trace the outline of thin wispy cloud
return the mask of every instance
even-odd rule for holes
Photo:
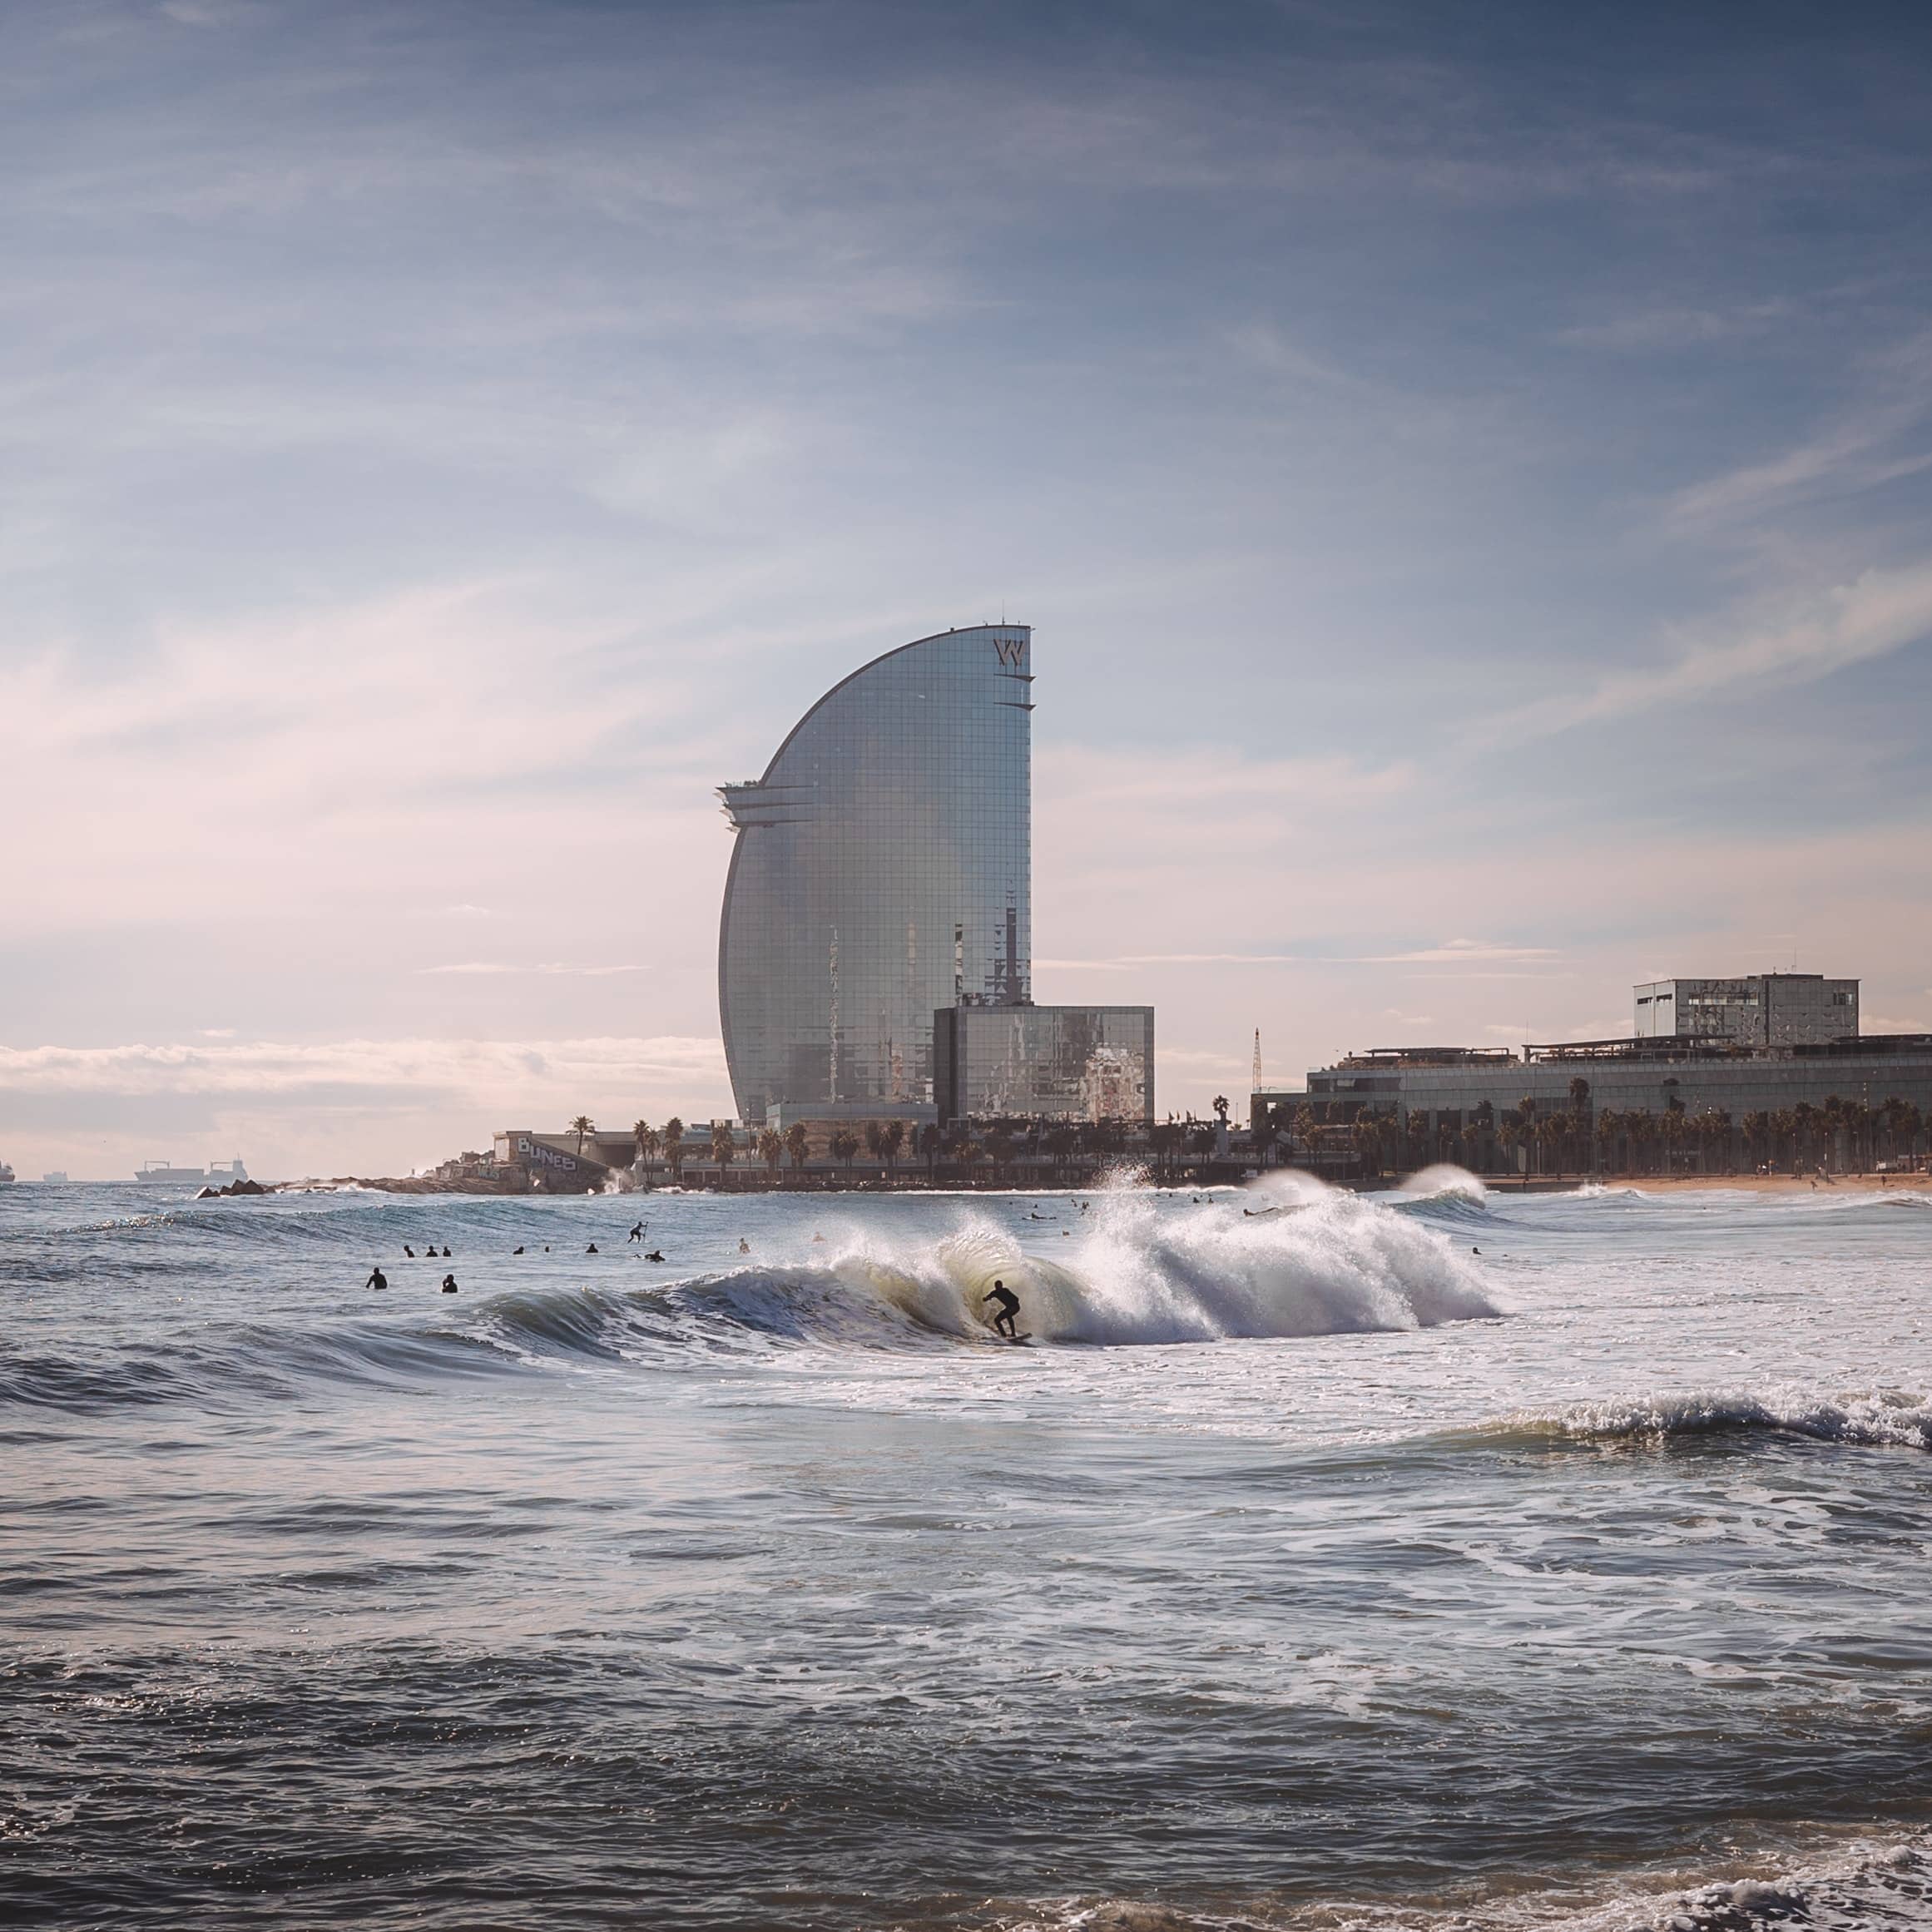
[[[1729,640],[1691,643],[1660,666],[1617,671],[1573,694],[1548,696],[1504,712],[1474,734],[1474,742],[1486,748],[1666,707],[1712,700],[1743,686],[1755,691],[1809,683],[1854,666],[1890,656],[1932,637],[1932,558],[1905,570],[1869,572],[1803,602],[1802,607],[1785,618]]]
[[[651,969],[646,966],[634,964],[583,965],[557,963],[523,964],[494,962],[463,962],[417,968],[419,973],[434,975],[509,976],[518,975],[596,978],[642,973]]]

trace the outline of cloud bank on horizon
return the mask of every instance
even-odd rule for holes
[[[757,771],[800,711],[856,663],[933,629],[1008,614],[1037,626],[1035,934],[1041,998],[1151,998],[1160,1009],[1164,1107],[1238,1091],[1255,1026],[1277,1078],[1353,1045],[1621,1033],[1633,979],[1789,964],[1865,976],[1868,1024],[1932,1027],[1925,900],[1932,621],[1932,19],[1891,6],[1364,7],[583,4],[24,0],[0,22],[6,427],[0,458],[0,801],[10,884],[0,944],[0,1156],[89,1176],[238,1148],[265,1173],[407,1168],[537,1117],[726,1112],[712,952],[728,840],[708,788]]]

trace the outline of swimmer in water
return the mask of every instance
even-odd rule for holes
[[[378,1290],[386,1290],[389,1285],[386,1278],[379,1266],[375,1266],[365,1284],[365,1288]]]
[[[738,1244],[738,1252],[742,1255],[749,1255],[751,1251],[747,1240],[741,1236]]]
[[[653,1250],[643,1256],[646,1261],[656,1263],[661,1263],[666,1260],[661,1250]]]
[[[405,1256],[409,1258],[415,1258],[414,1248],[405,1243],[404,1250]]]
[[[1018,1297],[1004,1286],[1003,1281],[996,1279],[990,1291],[982,1298],[982,1305],[989,1300],[998,1300],[1000,1310],[994,1319],[994,1330],[1008,1339],[1018,1340],[1018,1333],[1015,1318],[1020,1306]]]
[[[458,1285],[453,1273],[446,1273],[441,1285],[441,1292],[447,1294],[453,1294],[458,1292]]]
[[[519,1246],[513,1251],[513,1255],[519,1256],[523,1255],[525,1251],[524,1246]]]
[[[451,1251],[448,1246],[444,1246],[442,1250],[442,1258],[451,1258]]]
[[[593,1242],[587,1246],[585,1252],[588,1255],[595,1255],[600,1252],[596,1244]]]

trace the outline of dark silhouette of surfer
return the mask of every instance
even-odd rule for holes
[[[523,1246],[519,1246],[512,1251],[516,1256],[522,1256],[525,1251]]]
[[[414,1248],[405,1243],[404,1251],[407,1258],[415,1258]]]
[[[448,1246],[444,1246],[442,1250],[442,1258],[451,1258],[451,1251]]]
[[[594,1242],[587,1246],[586,1253],[589,1255],[596,1255],[600,1251]]]
[[[661,1250],[652,1250],[642,1257],[651,1262],[661,1263],[666,1260]]]
[[[634,1225],[627,1240],[642,1244],[645,1236],[646,1223],[642,1221]]]
[[[990,1291],[982,1298],[983,1306],[986,1301],[997,1301],[1000,1306],[993,1323],[996,1331],[1012,1340],[1018,1340],[1015,1317],[1020,1307],[1019,1298],[1005,1286],[1002,1281],[996,1279]]]
[[[458,1285],[453,1273],[446,1273],[441,1285],[441,1292],[447,1294],[453,1294],[458,1292]]]
[[[386,1290],[389,1285],[387,1279],[379,1266],[373,1268],[364,1288],[379,1290]]]
[[[738,1244],[738,1252],[742,1255],[749,1255],[751,1251],[747,1240],[741,1236]]]

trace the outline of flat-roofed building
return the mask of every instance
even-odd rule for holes
[[[1152,1124],[1154,1108],[1154,1013],[1152,1006],[1006,1006],[969,1004],[934,1011],[935,1097],[939,1120],[1016,1118]]]
[[[1725,978],[1675,978],[1635,985],[1633,1033],[1639,1038],[1702,1039],[1760,1046],[1821,1044],[1859,1034],[1859,980],[1793,973]]]

